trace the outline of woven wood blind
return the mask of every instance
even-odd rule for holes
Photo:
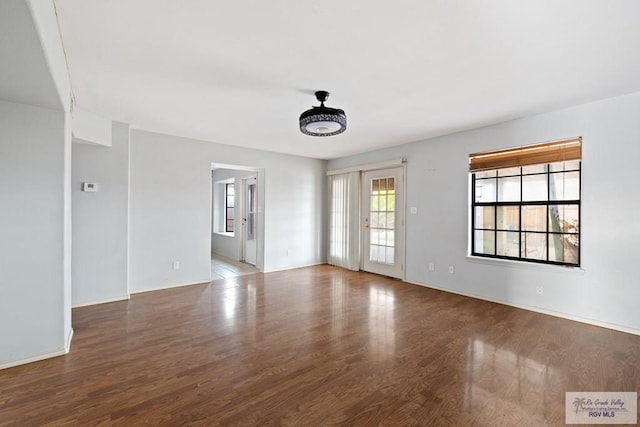
[[[495,169],[524,166],[538,164],[542,164],[581,159],[581,137],[577,137],[569,139],[493,151],[471,154],[469,156],[469,160],[470,172],[474,172]]]

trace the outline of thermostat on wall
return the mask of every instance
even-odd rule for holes
[[[85,192],[97,192],[97,184],[95,183],[82,182],[82,191]]]

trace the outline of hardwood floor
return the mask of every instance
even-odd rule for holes
[[[565,391],[640,391],[640,337],[416,286],[366,273],[355,273],[326,265],[283,272],[251,275],[199,285],[134,295],[131,300],[75,309],[73,313],[74,337],[69,355],[0,371],[0,425],[240,425],[352,425],[493,425],[536,426],[565,424]]]

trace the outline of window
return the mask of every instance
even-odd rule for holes
[[[369,260],[375,262],[393,265],[395,260],[395,213],[396,209],[395,200],[395,177],[383,177],[370,179],[370,197],[369,214],[370,218],[369,239]]]
[[[247,197],[246,201],[247,205],[246,210],[246,230],[245,228],[246,236],[246,240],[249,241],[255,240],[256,222],[255,220],[256,216],[257,194],[257,186],[256,181],[257,180],[253,179],[253,183],[247,183],[246,189],[247,193]]]
[[[471,193],[471,255],[498,258],[572,266],[580,266],[580,250],[581,138],[567,140],[470,155]]]
[[[225,232],[234,232],[234,220],[235,202],[234,183],[226,183],[225,186]]]

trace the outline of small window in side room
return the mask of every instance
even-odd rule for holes
[[[471,255],[475,256],[570,266],[580,266],[581,169],[581,137],[565,140],[494,151],[471,154],[469,158],[471,181]]]
[[[235,235],[235,205],[236,199],[235,194],[234,179],[230,178],[213,182],[212,189],[212,232],[215,234],[220,234],[232,237]]]
[[[230,233],[234,232],[235,206],[235,200],[234,183],[226,183],[225,186],[225,231]]]

